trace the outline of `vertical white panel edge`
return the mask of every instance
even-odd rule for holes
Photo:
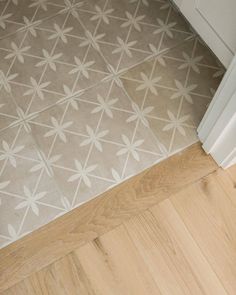
[[[172,0],[177,6],[193,27],[221,61],[228,69],[210,105],[205,115],[198,128],[198,134],[204,150],[213,157],[219,166],[226,168],[236,163],[236,57],[229,49],[203,16],[199,13],[197,0]]]
[[[235,162],[236,154],[236,82],[236,56],[232,62],[211,103],[198,129],[198,134],[200,139],[203,144],[203,148],[207,153],[211,154],[220,167],[227,168]]]

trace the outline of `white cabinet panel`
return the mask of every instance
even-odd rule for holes
[[[236,0],[226,0],[222,1],[210,0],[204,1],[206,0],[200,0],[196,1],[198,10],[213,29],[215,30],[219,37],[221,37],[223,41],[230,49],[234,54],[236,51],[236,38],[235,34],[236,24]]]
[[[206,152],[211,154],[220,167],[226,168],[235,163],[236,159],[236,85],[235,81],[236,77],[236,56],[235,56],[220,85],[198,129],[198,133],[200,140],[203,144],[203,147]]]
[[[236,27],[236,0],[190,0],[173,0],[177,5],[181,11],[198,33],[226,67],[228,67],[233,57],[236,52],[236,35],[235,31]]]

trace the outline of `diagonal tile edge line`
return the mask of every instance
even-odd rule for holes
[[[137,66],[138,66],[145,62],[155,58],[159,56],[165,55],[166,53],[179,47],[187,41],[189,41],[193,39],[198,38],[198,35],[193,35],[180,42],[174,46],[170,48],[165,49],[158,53],[153,54],[148,57],[145,59],[133,65],[128,68],[124,69],[119,72],[119,77],[123,76],[123,75]],[[51,105],[50,105],[39,111],[29,114],[29,118],[35,116],[39,115],[39,114],[52,108],[61,103],[63,103],[72,98],[75,97],[81,93],[85,92],[90,89],[97,86],[102,83],[106,83],[104,80],[105,78],[88,87],[81,90],[76,91],[73,95],[63,98]],[[0,134],[4,129],[4,131],[8,128],[14,127],[20,124],[26,120],[24,118],[16,123],[8,126],[2,129],[0,129]],[[98,51],[97,51],[101,57],[105,62],[107,67],[110,65],[100,50]],[[11,96],[17,108],[20,108],[16,102],[11,92]],[[126,96],[127,94],[129,98],[129,96],[124,88],[123,83],[122,84],[122,89],[125,90]],[[134,101],[130,98],[131,102],[133,102]],[[127,78],[123,77],[121,78],[125,79]]]
[[[17,103],[13,95],[12,96],[12,92],[11,91],[7,93],[10,95],[11,99],[11,101],[15,107],[15,111],[17,112],[17,108],[18,109],[20,108]],[[14,124],[14,121],[7,126],[3,128],[0,128],[0,135],[1,133],[1,132],[6,130],[7,129],[15,126],[16,125],[17,125],[16,123]],[[15,115],[12,115],[13,118],[15,118],[15,120],[19,119],[19,115],[17,118]],[[0,89],[1,91],[1,86]],[[20,121],[22,121],[21,119]]]
[[[154,133],[152,129],[151,129],[149,125],[148,128],[150,132],[151,136],[152,134],[153,139],[155,139],[157,146],[163,154],[164,157],[167,157],[168,156],[168,152],[165,147],[157,137]],[[133,99],[131,97],[128,93],[123,84],[122,82],[122,88],[124,92],[129,99],[131,104],[134,103]]]
[[[44,112],[58,105],[59,104],[61,104],[89,90],[92,88],[97,86],[102,83],[106,83],[105,81],[101,80],[92,85],[88,86],[88,87],[77,91],[71,95],[62,98],[56,102],[36,112],[33,112],[28,115],[27,114],[29,120],[34,117],[39,115]],[[20,120],[14,124],[11,124],[7,126],[2,129],[0,129],[0,135],[2,131],[7,129],[8,128],[15,127],[25,121],[25,122],[29,121],[25,119],[22,119]],[[21,109],[16,102],[15,103],[16,107],[20,109]],[[11,92],[12,99],[16,100],[14,98]]]
[[[151,54],[151,55],[137,63],[127,68],[125,68],[119,71],[119,75],[123,75],[125,71],[126,72],[145,61],[157,56],[164,54],[170,50],[171,50],[179,46],[186,41],[193,39],[199,36],[198,35],[195,31],[193,33],[189,32],[190,36],[187,37],[183,40],[182,40],[175,45],[171,47],[164,49],[159,52]],[[100,49],[100,47],[97,49],[96,49],[105,62],[107,66],[110,66],[110,64],[105,57]],[[85,32],[89,30],[87,28],[85,25],[82,20],[78,16],[77,20],[81,25],[83,28]],[[190,29],[191,27],[188,21],[187,24],[189,25]]]
[[[174,49],[179,47],[180,46],[185,42],[198,37],[198,35],[192,35],[181,41],[174,46],[169,48],[167,48],[159,52],[153,54],[144,59],[137,63],[129,67],[124,69],[119,72],[119,77],[123,75],[130,70],[143,63],[156,57],[161,56]],[[78,95],[82,92],[86,91],[94,87],[95,87],[104,81],[105,78],[88,87],[81,90],[76,91],[74,94],[68,97],[63,98],[57,102],[37,112],[32,113],[28,116],[30,117],[34,117],[32,116],[37,115],[61,103],[65,102],[70,99]],[[107,67],[111,65],[109,63],[106,59],[102,53],[99,48],[97,51],[105,63]],[[26,120],[22,119],[16,123],[8,126],[3,129],[0,130],[0,133],[10,127],[14,126],[14,127]],[[77,20],[82,26],[84,31],[86,28],[81,20]],[[47,19],[50,19],[62,13],[60,13],[60,12],[55,15]],[[15,102],[15,100],[11,93],[11,95]],[[19,109],[19,105],[15,103]],[[27,29],[23,30],[22,31],[22,32],[26,30]],[[74,5],[77,6],[78,4]],[[123,89],[123,84],[122,87]]]
[[[194,34],[179,42],[174,46],[169,48],[163,49],[162,51],[155,53],[152,54],[146,58],[139,62],[135,64],[128,68],[126,68],[120,71],[121,75],[120,76],[124,75],[126,73],[136,67],[147,61],[149,61],[158,57],[162,56],[171,51],[179,47],[184,44],[184,43],[196,38],[199,36]],[[125,77],[124,78],[125,80]]]

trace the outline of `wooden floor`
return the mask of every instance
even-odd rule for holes
[[[89,222],[83,225],[83,232],[73,214],[73,220],[76,225],[73,229],[74,233],[67,242],[61,240],[61,244],[65,247],[64,256],[59,242],[61,237],[67,237],[62,232],[66,227],[58,231],[59,222],[51,225],[59,235],[58,239],[50,236],[51,227],[48,231],[52,243],[46,243],[42,234],[47,228],[15,244],[0,251],[1,285],[2,294],[50,294],[54,295],[69,294],[135,295],[164,294],[168,295],[189,294],[206,294],[213,295],[236,294],[236,166],[226,171],[217,168],[213,161],[201,151],[199,145],[195,145],[181,155],[175,156],[155,168],[151,168],[142,175],[134,178],[108,195],[113,200],[110,204],[110,209],[103,210],[106,203],[99,204],[107,195],[102,195],[98,204],[100,213],[92,216],[94,230],[88,226]],[[127,194],[132,193],[130,186],[135,187],[136,196],[130,199]],[[120,203],[118,191],[122,194],[126,202]],[[34,271],[30,263],[36,266],[37,260],[39,265]],[[38,250],[39,246],[45,249],[42,253]],[[47,265],[42,254],[49,260]],[[30,249],[30,242],[32,247],[31,251],[21,249]],[[27,261],[26,267],[21,261]],[[157,182],[162,189],[157,189]],[[28,256],[20,257],[23,253]],[[149,196],[145,199],[145,192]]]

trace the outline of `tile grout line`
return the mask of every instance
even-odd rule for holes
[[[147,58],[142,60],[138,63],[133,65],[126,69],[124,69],[121,71],[125,73],[127,72],[138,65],[143,63],[152,58],[154,58],[160,56],[165,53],[164,52],[168,52],[176,47],[181,45],[183,44],[188,40],[194,39],[196,37],[194,36],[190,36],[189,38],[182,41],[178,44],[170,48],[165,49],[163,52],[159,52],[150,56]],[[93,85],[78,92],[70,97],[63,98],[63,103],[67,103],[68,107],[69,105],[69,99],[72,98],[76,98],[76,94],[77,95],[83,91],[84,93],[85,91],[94,87],[98,85],[102,85],[104,79],[102,79],[102,80]],[[39,112],[36,112],[35,115],[37,115],[45,111],[58,105],[58,102],[44,109]],[[23,128],[21,124],[21,122],[25,122],[27,120],[24,118],[14,126],[19,127],[18,132]],[[134,102],[131,98],[127,93],[122,82],[121,83],[121,87],[123,91],[128,97],[131,102]],[[100,50],[98,50],[99,56],[103,59],[107,66],[109,65],[105,58]],[[89,161],[90,154],[94,145],[95,144],[91,143],[89,152],[90,151],[89,155],[87,155],[87,160]],[[38,145],[37,141],[33,138],[34,143],[35,142],[37,150],[41,151],[39,146]],[[98,129],[103,117],[104,111],[100,117],[100,119],[97,128]],[[35,186],[34,193],[36,192],[40,181],[39,177],[37,183],[37,186]],[[0,132],[7,129],[11,127],[12,126],[7,126],[7,127],[1,130],[0,131]],[[77,83],[79,78],[79,73],[76,80],[75,78],[75,82]],[[110,87],[111,85],[110,91],[114,82],[115,83],[116,82],[112,81]],[[94,176],[90,174],[88,174],[89,176],[93,177],[97,177],[99,176]],[[52,16],[52,18],[59,14],[60,13],[57,14]],[[25,217],[26,219],[27,212],[25,212]],[[132,29],[132,24],[130,27],[131,31]],[[122,53],[120,59],[121,62],[122,57]],[[33,114],[29,114],[29,116],[33,116]],[[162,159],[158,159],[158,161],[164,160]],[[160,42],[159,44],[159,48],[161,46]],[[41,174],[43,174],[43,170],[42,169]],[[129,178],[124,178],[123,180],[130,178],[128,177]],[[152,132],[151,128],[149,128],[151,132]],[[135,134],[133,134],[133,137],[135,137]],[[47,161],[45,164],[48,165]],[[22,225],[22,227],[24,222],[23,220]],[[89,47],[88,49],[87,53],[89,51]],[[101,139],[101,141],[106,141]],[[82,28],[85,29],[85,26]],[[27,33],[26,30],[25,28],[25,32]],[[69,14],[70,16],[70,12],[68,12]],[[155,63],[156,65],[156,61],[155,59]],[[180,106],[180,110],[181,112],[181,108]],[[109,93],[108,96],[106,97],[109,97]],[[155,134],[154,137],[156,137]],[[29,207],[26,208],[29,209]],[[137,123],[136,126],[138,125]]]
[[[28,30],[32,27],[34,27],[39,24],[41,24],[41,23],[54,18],[59,15],[66,12],[66,10],[70,10],[73,8],[75,8],[80,7],[81,3],[79,3],[72,5],[72,7],[67,8],[63,5],[59,5],[54,3],[53,4],[52,3],[50,4],[54,7],[55,6],[60,7],[63,9],[56,13],[49,16],[41,19],[35,22],[30,22],[32,23],[26,26],[23,26],[20,28],[10,33],[0,37],[0,42],[3,40],[13,36],[20,32],[23,32]],[[12,21],[8,21],[8,22],[17,24],[22,25],[24,24]],[[39,9],[40,5],[37,6],[36,9]],[[8,1],[11,2],[11,0]]]
[[[33,195],[35,195],[44,172],[44,171],[42,168],[38,177],[33,191]],[[20,230],[21,231],[28,213],[30,206],[27,206],[25,213],[19,227],[18,231],[18,235],[20,234]],[[35,144],[35,146],[39,153],[41,154],[41,150],[38,144],[33,135],[34,134],[30,134]],[[51,51],[51,55],[55,49],[60,39],[60,36],[57,36],[57,38]],[[48,64],[46,64],[43,72],[42,73],[38,83],[40,83],[43,78],[44,75],[48,66]],[[71,12],[69,11],[65,17],[65,19],[62,28],[64,28],[66,22]],[[31,100],[31,103],[34,98],[34,93]],[[45,162],[46,167],[47,166],[47,162]],[[44,162],[44,158],[42,156],[42,158]],[[30,107],[30,104],[29,105]]]
[[[152,134],[156,140],[158,148],[163,152],[164,159],[167,156],[165,147],[161,143],[150,127],[149,128],[149,129]],[[145,103],[146,97],[148,93],[149,90],[147,88],[144,95],[143,103],[142,101],[141,111],[142,110]],[[151,79],[153,75],[154,69],[156,65],[157,61],[157,59],[155,59],[152,69],[149,79]],[[137,129],[139,124],[140,119],[138,119],[136,123],[136,125],[132,140],[132,142],[133,142],[135,135]],[[158,50],[159,51],[162,42],[165,34],[165,32],[162,32],[162,34],[159,45]],[[166,23],[167,23],[170,15],[171,10],[171,6],[168,13],[165,22]],[[129,96],[132,102],[133,103],[134,103],[131,97]],[[126,165],[127,165],[128,160],[128,156],[127,158]],[[127,94],[128,94],[126,90],[125,90]],[[124,85],[123,88],[125,89]],[[122,84],[123,86],[123,83]]]
[[[195,36],[191,36],[191,37],[185,40],[170,48],[168,48],[161,52],[151,55],[147,58],[133,65],[132,66],[121,71],[120,76],[125,74],[127,72],[139,65],[147,61],[162,55],[169,51],[174,49],[180,46],[185,42],[195,38]],[[65,100],[70,99],[80,94],[81,90],[75,93],[71,96],[63,98],[59,101],[53,104],[46,107],[40,111],[35,112],[31,114],[29,114],[29,117],[40,114],[41,113],[53,107],[54,107],[62,101],[67,101]],[[14,124],[14,122],[11,124],[0,130],[0,133],[8,128],[10,128],[19,124],[23,121],[27,119],[28,118],[22,118],[18,123]],[[100,81],[97,82],[97,83],[90,86],[82,90],[84,92],[98,85],[102,82],[105,81],[106,78],[105,78]],[[110,65],[106,60],[104,56],[103,56],[100,51],[99,53],[108,66]]]
[[[181,97],[179,106],[178,111],[176,117],[178,120],[182,109],[182,106],[184,101],[184,97],[182,94],[182,97]],[[187,85],[188,81],[191,70],[191,66],[189,66],[187,72],[185,81],[184,86],[185,88]],[[172,148],[173,143],[176,131],[176,128],[174,128],[170,144],[169,149],[169,153]],[[197,41],[196,40],[198,39],[195,39],[192,52],[192,56],[190,57],[193,57],[195,53]]]
[[[70,105],[70,101],[68,101],[64,112],[61,118],[60,123],[61,125],[63,121],[69,106]],[[77,195],[77,190],[79,189],[81,181],[82,178],[80,177],[79,183],[75,192],[75,194],[73,198],[71,206],[73,207],[75,200],[75,199]],[[56,134],[53,142],[50,149],[49,153],[47,157],[49,157],[55,143],[57,136],[57,134]],[[86,59],[88,53],[90,48],[91,44],[89,44],[87,50],[86,55],[85,53],[84,59]],[[75,79],[74,84],[72,88],[72,94],[73,92],[73,91],[76,85],[77,81],[77,79]],[[59,187],[59,190],[62,194],[63,196],[63,193]],[[79,77],[80,71],[77,77],[78,79]],[[89,157],[89,154],[86,156]],[[57,183],[56,179],[55,182]],[[81,23],[80,20],[79,23]],[[92,144],[91,145],[92,147]]]

